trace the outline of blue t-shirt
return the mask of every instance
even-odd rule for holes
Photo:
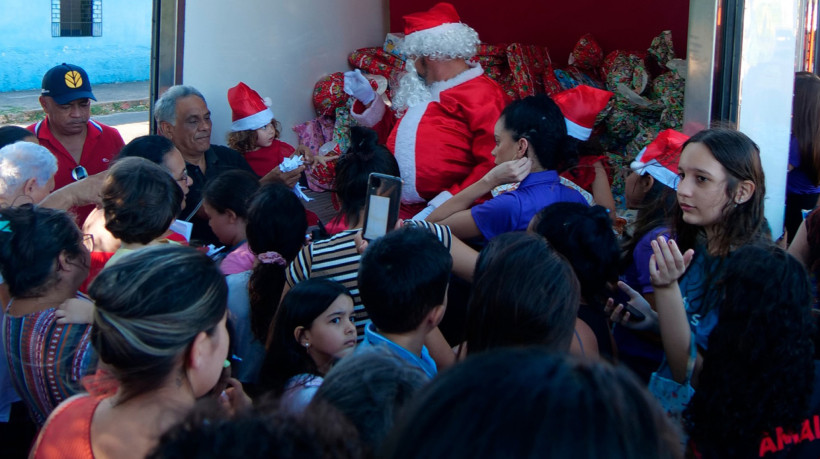
[[[500,234],[513,231],[524,231],[535,214],[542,209],[557,202],[576,202],[589,205],[583,196],[577,191],[561,184],[558,173],[553,170],[530,173],[520,184],[516,190],[504,193],[471,209],[471,214],[478,228],[484,237],[489,240]]]
[[[365,327],[364,338],[357,348],[357,351],[366,349],[375,346],[384,346],[388,348],[400,358],[408,363],[421,369],[428,377],[433,378],[437,373],[437,366],[430,356],[426,346],[422,346],[421,356],[418,356],[406,349],[393,342],[377,332],[372,322]]]
[[[702,349],[708,349],[708,338],[718,321],[718,292],[716,286],[717,282],[723,275],[727,258],[715,257],[708,254],[705,246],[699,245],[695,250],[695,256],[690,267],[679,281],[679,285],[690,327],[695,336],[696,344]]]

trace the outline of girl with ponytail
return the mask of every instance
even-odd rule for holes
[[[577,191],[561,184],[558,172],[577,163],[578,153],[568,135],[561,109],[546,95],[537,95],[514,101],[505,108],[495,126],[495,147],[492,152],[497,165],[480,180],[448,200],[430,214],[426,220],[449,226],[454,235],[462,239],[482,238],[488,240],[501,233],[525,230],[533,216],[544,207],[557,202],[574,202],[587,204],[586,199]],[[475,201],[488,193],[498,185],[521,181],[517,189],[505,193],[483,203],[470,208]]]
[[[382,145],[378,144],[378,137],[376,132],[369,129],[354,126],[351,130],[351,145],[349,151],[338,161],[334,189],[335,197],[339,204],[340,213],[328,226],[343,230],[360,228],[363,224],[363,214],[367,193],[368,178],[371,173],[379,173],[394,176],[400,176],[399,168],[394,156]],[[333,235],[339,231],[332,231]]]
[[[260,188],[248,199],[245,233],[250,252],[254,256],[253,269],[226,276],[228,295],[227,303],[230,314],[232,352],[240,358],[232,368],[232,374],[252,392],[259,378],[259,372],[265,356],[265,347],[272,322],[283,294],[287,266],[297,255],[305,243],[307,224],[304,207],[290,188],[280,184],[269,184]]]
[[[341,218],[345,219],[348,228],[325,240],[316,241],[302,249],[288,269],[286,292],[297,284],[311,278],[326,278],[340,282],[349,290],[354,302],[355,323],[360,341],[364,334],[364,327],[371,321],[361,302],[357,278],[360,256],[355,236],[363,226],[369,174],[376,173],[399,176],[399,168],[395,159],[386,147],[379,144],[376,132],[371,129],[354,126],[351,130],[351,147],[337,163],[334,191],[341,207]],[[448,228],[427,222],[407,220],[403,224],[416,226],[432,232],[453,255],[453,273],[464,279],[471,280],[477,253],[452,236]]]
[[[272,184],[261,188],[251,200],[248,212],[247,238],[251,251],[256,254],[258,260],[250,275],[248,284],[250,304],[250,325],[252,333],[257,340],[264,343],[267,338],[269,328],[281,298],[287,266],[296,256],[304,245],[306,239],[307,223],[303,206],[296,195],[286,185]]]

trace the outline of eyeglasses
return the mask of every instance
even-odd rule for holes
[[[82,237],[82,243],[89,252],[93,252],[94,246],[94,239],[93,234],[83,234]]]
[[[78,181],[87,178],[88,176],[87,170],[86,170],[83,166],[79,165],[72,169],[71,174],[72,178],[76,181]]]
[[[183,170],[179,178],[176,178],[176,181],[180,182],[187,183],[189,176],[187,172],[187,169],[183,169]]]

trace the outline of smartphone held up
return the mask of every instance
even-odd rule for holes
[[[376,173],[371,173],[368,182],[368,190],[365,205],[365,212],[363,238],[367,240],[373,240],[383,236],[394,228],[398,220],[402,185],[402,180],[398,177]]]

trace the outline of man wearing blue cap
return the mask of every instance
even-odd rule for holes
[[[41,144],[52,152],[58,161],[58,170],[55,176],[55,190],[75,181],[107,170],[110,163],[124,145],[122,138],[117,130],[90,119],[90,99],[95,99],[87,73],[79,66],[64,63],[50,69],[43,77],[40,103],[46,115],[45,119],[26,128],[35,133]],[[80,210],[78,214],[81,222],[88,213]]]

